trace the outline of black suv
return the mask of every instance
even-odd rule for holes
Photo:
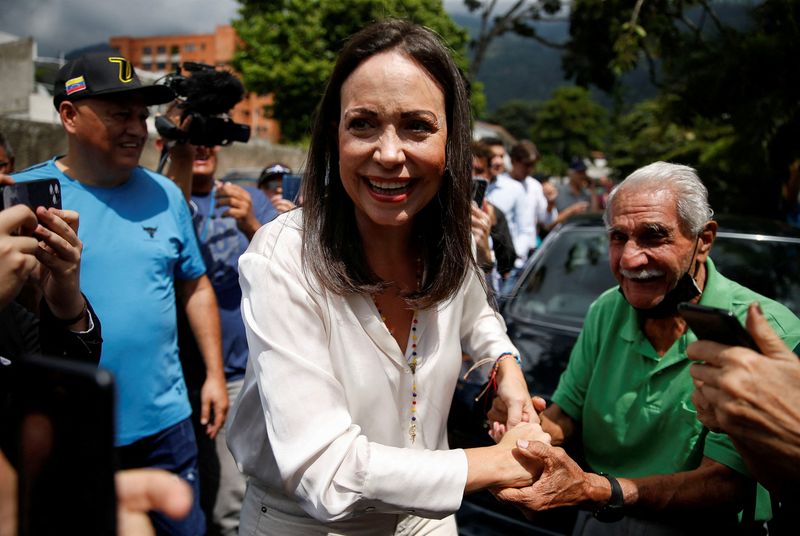
[[[504,302],[501,309],[510,337],[521,353],[527,382],[533,392],[549,400],[567,363],[589,306],[602,292],[616,284],[609,267],[607,235],[600,215],[587,215],[572,219],[554,230],[528,262],[511,295]],[[776,221],[718,216],[719,230],[710,256],[723,275],[761,294],[776,300],[800,316],[800,231]],[[528,521],[516,510],[499,503],[486,492],[466,497],[458,516],[461,535],[540,534],[569,534],[575,512],[553,512],[537,516],[536,521]],[[484,428],[485,405],[473,403],[480,388],[479,381],[459,381],[450,420],[451,447],[464,447],[491,444]]]

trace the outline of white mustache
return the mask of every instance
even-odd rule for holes
[[[620,269],[620,274],[624,277],[628,279],[639,280],[643,280],[658,277],[665,275],[665,272],[658,270],[652,270],[644,269],[636,271],[629,271],[625,269]]]

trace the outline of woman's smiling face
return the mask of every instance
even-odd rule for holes
[[[341,89],[341,108],[338,129],[339,169],[343,187],[354,203],[358,225],[405,226],[430,202],[440,188],[446,164],[447,123],[444,93],[434,79],[414,61],[397,49],[373,55],[356,68],[344,82]]]

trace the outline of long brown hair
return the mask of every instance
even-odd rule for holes
[[[421,237],[426,275],[419,290],[405,297],[411,306],[427,308],[452,298],[470,269],[477,269],[470,247],[471,159],[470,109],[464,79],[446,47],[433,31],[408,21],[388,19],[370,25],[352,36],[341,51],[320,103],[314,123],[303,185],[303,264],[327,290],[339,294],[378,292],[387,286],[368,267],[356,223],[354,205],[341,184],[338,148],[334,127],[338,124],[341,104],[340,91],[345,80],[365,60],[376,54],[390,50],[398,50],[410,57],[432,76],[444,93],[447,118],[446,169],[439,192],[416,216],[414,234]]]

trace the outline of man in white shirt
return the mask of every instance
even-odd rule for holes
[[[515,266],[521,268],[530,251],[536,244],[536,233],[533,220],[531,217],[532,211],[525,188],[522,184],[515,180],[505,173],[494,175],[494,166],[492,166],[492,178],[486,194],[489,202],[505,214],[516,252],[518,257]],[[492,144],[493,139],[483,139],[482,142],[490,146],[493,152],[502,149],[502,145]],[[496,152],[493,161],[499,156]]]
[[[548,210],[548,202],[543,191],[542,183],[532,176],[540,155],[534,143],[528,140],[524,140],[513,146],[510,153],[511,167],[508,175],[520,183],[525,189],[531,211],[531,217],[533,221],[534,237],[531,249],[535,249],[541,242],[538,232],[540,226],[547,226],[556,219],[558,213],[554,206]]]

